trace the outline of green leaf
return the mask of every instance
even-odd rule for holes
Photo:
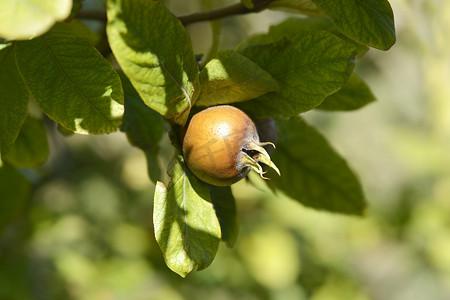
[[[157,183],[155,191],[153,219],[156,239],[162,251],[166,264],[171,270],[184,277],[196,267],[199,270],[206,268],[213,260],[217,251],[221,236],[221,229],[211,201],[207,186],[190,173],[186,168],[181,154],[176,154],[168,168],[168,172],[171,180],[167,188],[161,181]]]
[[[239,228],[237,217],[236,204],[230,187],[220,187],[216,186],[208,185],[213,205],[220,224],[221,231],[222,241],[224,241],[228,247],[232,248],[234,246],[238,236]]]
[[[145,105],[126,76],[121,71],[119,74],[121,78],[123,86],[125,99],[125,111],[121,131],[126,132],[128,139],[131,144],[140,148],[145,152],[147,159],[149,177],[155,182],[160,179],[161,173],[161,169],[158,160],[158,155],[159,149],[158,145],[166,130],[163,118],[156,112]]]
[[[324,30],[333,34],[352,43],[356,49],[359,57],[368,51],[368,47],[360,44],[352,40],[340,33],[333,21],[327,17],[310,17],[304,18],[292,17],[276,25],[271,26],[266,34],[261,34],[255,35],[242,42],[239,47],[239,51],[241,51],[245,48],[250,46],[266,44],[277,41],[284,37],[288,37],[307,31],[311,31]]]
[[[320,10],[316,6],[311,0],[276,0],[271,2],[268,6],[269,9],[289,12],[298,13],[306,15],[317,15],[321,14]]]
[[[394,18],[391,6],[387,0],[337,0],[333,1],[325,0],[312,0],[320,10],[333,19],[340,31],[345,35],[359,43],[383,50],[387,50],[394,44],[396,39],[395,32]]]
[[[95,46],[99,43],[101,38],[100,34],[97,33],[93,31],[86,25],[83,22],[76,19],[74,19],[70,21],[70,25],[71,26],[58,24],[57,26],[61,28],[63,26],[64,26],[64,30],[66,30],[66,34],[68,34],[82,38],[86,39],[88,41],[91,46]]]
[[[41,37],[25,42],[18,42],[15,49],[16,59],[19,71],[33,97],[37,101],[41,108],[49,117],[68,129],[75,132],[85,134],[100,134],[114,132],[122,121],[123,109],[123,92],[119,76],[97,50],[91,46],[86,38],[74,33],[73,25],[69,23],[60,23],[49,32]]]
[[[108,22],[107,27],[108,38],[115,57],[143,100],[145,104],[159,113],[167,119],[172,119],[183,126],[186,121],[190,108],[194,105],[200,89],[198,77],[199,70],[193,52],[190,37],[179,20],[164,6],[157,1],[143,0],[128,1],[120,0],[109,0],[107,7]]]
[[[255,118],[280,117],[290,117],[318,106],[326,97],[340,89],[347,81],[354,67],[355,48],[349,43],[325,31],[313,31],[283,39],[270,44],[250,47],[243,49],[242,54],[256,63],[271,74],[278,82],[280,86],[280,91],[267,93],[253,100],[237,104],[237,106]]]
[[[145,105],[127,78],[122,72],[120,75],[123,85],[125,100],[125,109],[121,131],[126,132],[128,138],[131,144],[140,148],[145,151],[149,150],[157,146],[165,132],[166,132],[163,118],[156,112]]]
[[[364,81],[353,72],[349,80],[343,88],[337,92],[327,97],[317,108],[318,109],[332,111],[338,111],[336,110],[345,111],[356,110],[376,100],[375,96],[373,94],[370,89]]]
[[[156,147],[149,150],[144,151],[146,157],[147,163],[147,171],[148,175],[152,182],[156,183],[157,181],[161,179],[162,173],[161,167],[158,157],[159,159],[159,147]]]
[[[8,0],[6,1],[0,1],[0,37],[7,39],[16,40],[22,39],[23,40],[33,38],[43,34],[51,28],[57,21],[61,21],[65,19],[70,15],[72,7],[72,0],[19,0]]]
[[[28,196],[31,189],[31,185],[29,181],[13,167],[0,161],[0,234],[5,226],[13,220],[17,216]]]
[[[276,91],[280,88],[277,83],[270,74],[263,70],[256,64],[233,50],[225,50],[217,53],[216,57],[207,63],[205,67],[200,73],[200,77],[201,91],[196,103],[199,106],[211,106],[219,104],[226,104],[240,102],[255,98],[264,94],[270,91]]]
[[[28,106],[29,96],[28,92],[17,69],[17,68],[14,56],[14,46],[10,44],[0,44],[0,113],[0,152],[3,156],[7,152],[9,147],[13,144],[17,137],[21,127],[26,118]]]
[[[241,3],[248,9],[253,9],[255,5],[253,2],[253,0],[241,0]]]
[[[323,136],[299,117],[295,117],[287,120],[277,120],[278,132],[279,139],[277,144],[277,148],[272,155],[272,159],[279,168],[282,176],[273,176],[268,184],[280,190],[293,199],[309,207],[333,212],[360,215],[364,213],[366,206],[362,188],[357,178],[345,161],[336,153]]]
[[[49,154],[49,149],[46,132],[41,121],[32,117],[28,117],[25,121],[15,142],[7,153],[3,157],[3,159],[16,167],[29,168],[37,167],[45,162]]]

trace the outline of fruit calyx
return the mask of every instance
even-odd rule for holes
[[[278,175],[281,176],[280,172],[276,165],[274,164],[266,150],[262,146],[270,145],[275,148],[274,144],[270,142],[258,142],[252,141],[243,146],[242,150],[244,154],[241,158],[240,162],[242,165],[250,168],[259,174],[261,178],[268,180],[268,178],[263,175],[268,171],[264,171],[259,163],[262,163],[266,165],[275,170]]]
[[[187,126],[183,141],[183,153],[187,166],[197,178],[212,185],[221,186],[230,186],[244,177],[252,170],[256,171],[263,179],[269,179],[264,176],[265,172],[261,163],[271,167],[279,174],[279,170],[271,160],[267,151],[262,147],[275,144],[260,142],[258,132],[254,123],[244,112],[235,107],[227,105],[221,105],[207,108],[193,115]]]

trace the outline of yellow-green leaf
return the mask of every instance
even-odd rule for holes
[[[47,31],[58,21],[64,20],[70,15],[72,7],[72,0],[2,0],[0,3],[0,37],[12,40],[24,40],[37,37],[43,34]]]
[[[168,168],[168,173],[172,178],[167,188],[162,182],[158,182],[155,190],[153,220],[156,239],[163,254],[166,264],[171,270],[184,277],[194,269],[201,270],[210,265],[216,254],[221,237],[221,230],[210,196],[207,185],[199,180],[187,170],[181,154],[176,154]]]
[[[179,20],[160,2],[149,0],[136,0],[132,1],[118,0],[108,0],[107,5],[107,14],[108,18],[107,31],[109,41],[113,52],[117,60],[146,105],[158,112],[167,119],[172,119],[176,122],[183,125],[186,121],[190,108],[194,105],[200,89],[198,77],[199,70],[193,52],[190,37]]]

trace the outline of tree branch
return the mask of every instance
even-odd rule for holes
[[[77,13],[76,17],[82,19],[96,20],[104,22],[108,21],[107,20],[106,13],[105,11],[87,10],[82,10]]]
[[[192,23],[208,21],[236,15],[251,13],[255,13],[260,11],[266,8],[273,0],[260,0],[256,2],[254,7],[250,9],[240,2],[224,7],[215,9],[208,11],[196,13],[191,14],[177,17],[182,23],[183,25],[187,25]],[[77,17],[81,19],[91,19],[106,22],[106,13],[103,11],[87,11],[78,11]]]
[[[258,12],[266,8],[273,0],[261,0],[256,2],[254,8],[250,9],[240,2],[232,5],[208,11],[182,16],[176,17],[181,21],[183,25],[187,25],[193,23],[200,22],[209,21],[226,17],[236,15]]]

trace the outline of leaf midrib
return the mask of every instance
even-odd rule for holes
[[[92,102],[78,87],[70,78],[59,63],[55,55],[51,49],[50,46],[44,37],[40,37],[49,53],[51,56],[53,61],[59,70],[63,75],[66,79],[67,81],[80,96],[93,108],[93,110],[97,112],[101,117],[107,121],[107,122],[112,123],[112,121],[105,116]]]
[[[136,35],[140,41],[144,41],[148,46],[149,51],[152,55],[157,57],[158,63],[156,67],[164,69],[170,76],[173,82],[185,96],[187,99],[190,108],[192,105],[191,98],[188,94],[186,90],[184,89],[183,84],[178,82],[172,74],[164,65],[164,64],[157,54],[156,56],[154,49],[149,45],[153,45],[150,40],[149,42],[145,35],[141,34],[142,30],[136,30],[134,23],[125,23],[122,18],[118,18],[116,14],[112,21],[110,26],[112,26],[113,21],[121,23],[128,29]],[[116,24],[114,29],[119,36],[121,32]],[[126,59],[136,65],[141,65],[137,63],[130,59]],[[133,48],[126,46],[128,48],[135,52]]]

